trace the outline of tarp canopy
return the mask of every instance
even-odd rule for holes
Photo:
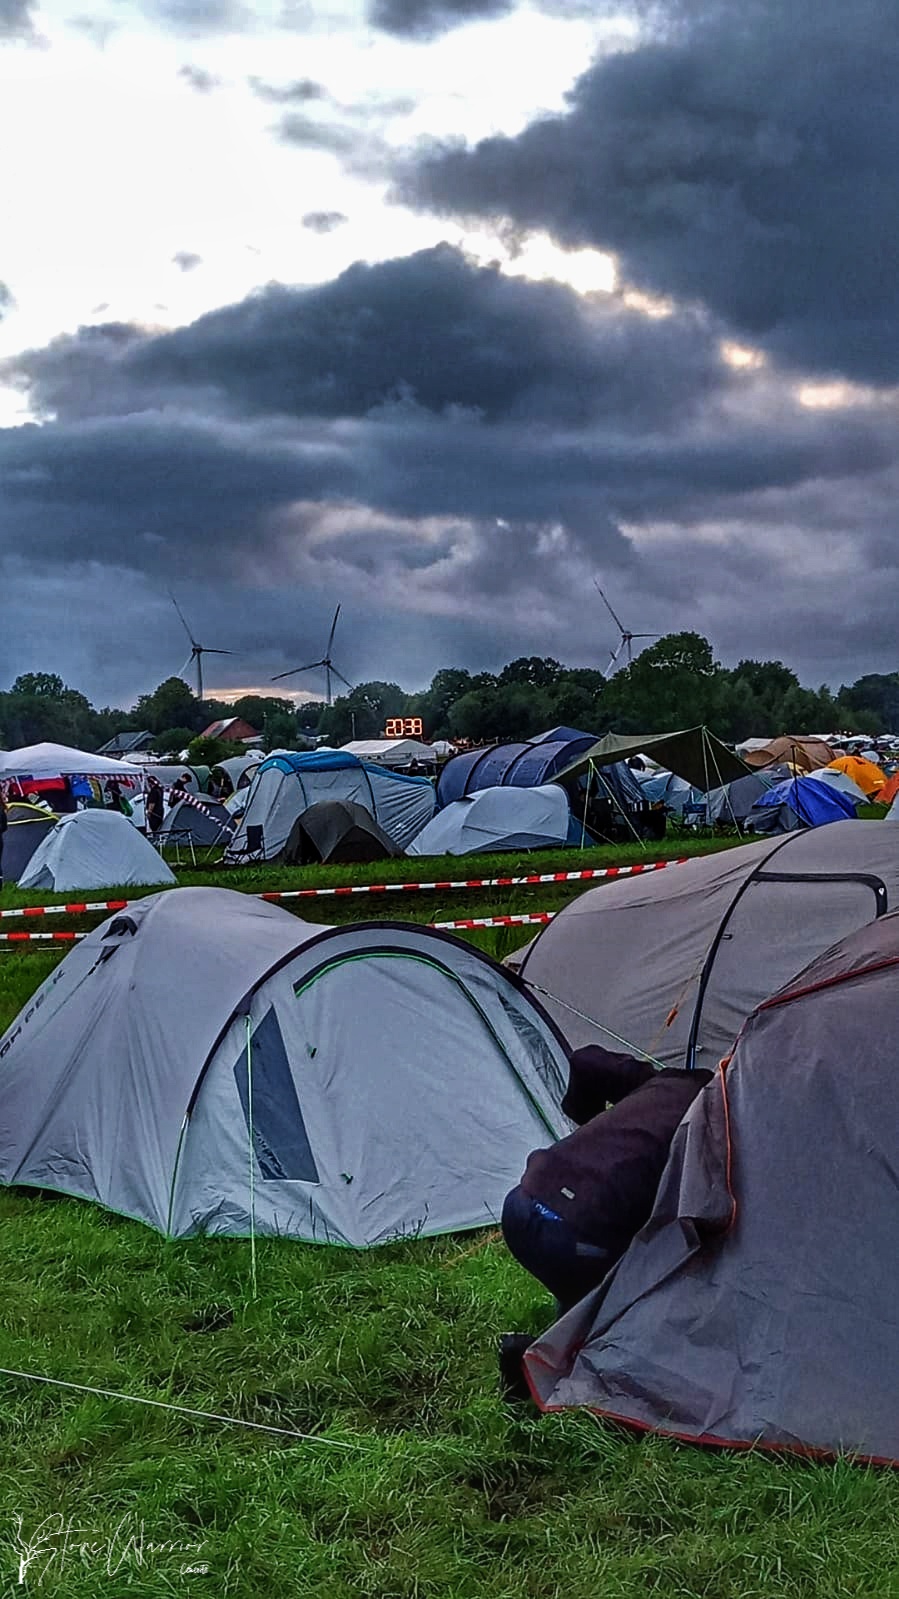
[[[899,905],[899,855],[892,829],[879,821],[845,820],[739,846],[662,870],[614,881],[586,891],[564,907],[525,950],[509,957],[574,1046],[597,1043],[644,1052],[665,1065],[683,1066],[686,1060],[714,1068],[755,1006],[836,939]]]
[[[443,808],[411,843],[406,851],[410,855],[462,855],[476,852],[545,848],[574,841],[580,842],[581,830],[578,825],[573,829],[567,793],[556,784],[533,788],[495,787],[478,791]]]
[[[118,886],[174,884],[176,880],[171,870],[144,836],[119,812],[111,810],[86,810],[62,817],[33,853],[19,882],[19,887],[63,891]]]
[[[494,1224],[507,1191],[517,1181],[529,1150],[568,1131],[560,1107],[567,1071],[565,1048],[541,1011],[507,972],[470,945],[420,925],[388,922],[327,928],[244,894],[212,888],[184,888],[150,896],[111,917],[75,947],[0,1040],[0,1183],[44,1187],[93,1200],[172,1236],[256,1234],[358,1246]]]
[[[67,776],[113,776],[130,783],[141,782],[141,777],[134,765],[108,757],[53,743],[45,742],[8,751],[0,751],[0,780],[28,777],[39,778]]]
[[[704,792],[745,775],[750,768],[704,726],[682,731],[662,734],[623,735],[608,734],[591,746],[557,774],[560,780],[583,770],[591,763],[600,766],[626,760],[637,755],[646,755],[663,767],[683,778],[694,787]]]
[[[404,852],[378,825],[366,809],[352,801],[337,799],[313,804],[295,820],[280,859],[284,864],[306,864],[312,862],[364,862],[401,856]]]
[[[877,919],[833,947],[757,1010],[744,1029],[731,1060],[696,1099],[676,1134],[651,1218],[607,1281],[529,1349],[524,1360],[533,1391],[544,1408],[587,1407],[609,1418],[698,1443],[823,1453],[899,1465],[899,1308],[894,1270],[899,1221],[899,1127],[892,1053],[871,1043],[899,1035],[899,916]]]

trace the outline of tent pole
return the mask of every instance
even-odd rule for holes
[[[253,1114],[252,1048],[252,1023],[249,1011],[246,1016],[247,1087],[248,1095],[248,1144],[249,1166],[250,1218],[251,1295],[254,1302],[257,1297],[257,1268],[256,1245],[255,1206],[254,1137]]]
[[[584,807],[582,819],[582,833],[580,847],[583,851],[585,847],[586,827],[586,820],[590,790],[594,769],[592,758],[588,763],[588,779],[585,789]]]
[[[604,788],[607,795],[612,801],[614,806],[618,809],[634,836],[641,849],[646,853],[647,845],[637,831],[620,800],[616,796],[610,785],[604,782],[599,770],[597,768],[597,780]],[[591,769],[593,764],[591,760]]]

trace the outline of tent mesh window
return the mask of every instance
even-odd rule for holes
[[[250,1062],[244,1049],[234,1066],[234,1075],[249,1136],[250,1132],[250,1068],[252,1072],[252,1132],[253,1144],[263,1181],[299,1181],[318,1184],[320,1179],[296,1091],[279,1023],[274,1009],[270,1008],[253,1033],[250,1044]]]

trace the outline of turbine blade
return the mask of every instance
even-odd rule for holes
[[[326,664],[324,660],[322,659],[303,666],[298,667],[274,676],[269,680],[276,681],[289,676],[308,671]]]
[[[594,585],[596,588],[620,632],[623,633],[626,631],[596,579],[594,578]]]
[[[627,636],[632,639],[647,638],[658,638],[663,636],[653,633],[631,633]]]
[[[194,658],[193,650],[176,676],[183,678],[185,673],[190,666]]]
[[[172,591],[169,589],[169,595],[190,641],[191,645],[195,647],[195,641],[189,626],[179,605]]]
[[[331,670],[334,676],[336,676],[351,692],[354,686],[332,665]]]
[[[341,604],[338,604],[336,609],[331,627],[326,650],[325,661],[329,658],[335,634],[337,623],[341,608]]]
[[[200,652],[205,654],[210,653],[222,655],[231,655],[235,653],[234,651],[201,646],[198,647]]]

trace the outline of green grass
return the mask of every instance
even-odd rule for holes
[[[539,1330],[549,1318],[549,1301],[490,1233],[405,1243],[365,1253],[265,1239],[258,1244],[258,1298],[252,1298],[249,1243],[219,1238],[167,1242],[142,1226],[73,1200],[10,1191],[0,1194],[3,1300],[0,1309],[0,1365],[338,1439],[346,1451],[0,1376],[0,1596],[33,1592],[75,1599],[208,1593],[263,1599],[640,1599],[891,1599],[899,1594],[899,1477],[858,1467],[709,1453],[604,1427],[584,1413],[542,1417],[502,1405],[496,1393],[494,1346],[501,1329]],[[0,961],[0,1022],[5,1023],[56,961],[53,954],[10,953]],[[47,1546],[18,1585],[16,1518],[32,1542],[43,1523]],[[336,875],[251,870],[240,885],[257,890]],[[491,890],[439,901],[452,914],[484,914]],[[463,876],[458,863],[406,863],[406,876]],[[364,868],[350,875],[369,881],[388,873]],[[477,875],[497,875],[498,864],[479,861]],[[207,1574],[183,1574],[182,1565],[208,1564]],[[69,1527],[65,1556],[54,1532]],[[366,913],[396,914],[383,900]],[[24,899],[7,889],[2,904]]]

